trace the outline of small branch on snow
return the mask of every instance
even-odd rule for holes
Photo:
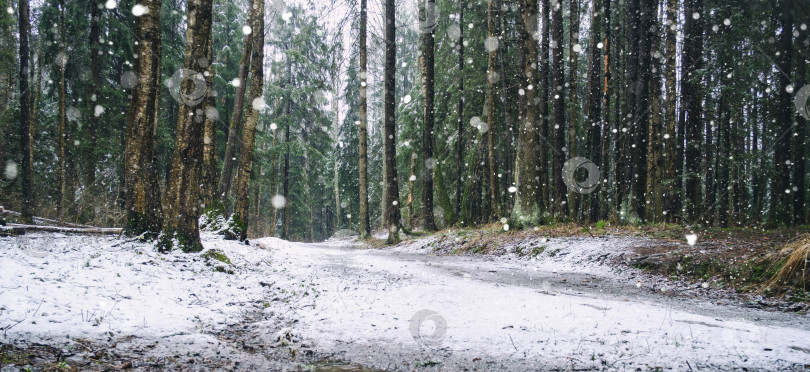
[[[511,341],[513,348],[514,346],[515,351],[519,351],[518,350],[511,336],[511,334],[507,333],[510,339],[510,343]]]
[[[4,328],[3,327],[3,332],[4,338],[7,334],[7,331],[11,329],[21,323],[29,317],[25,316],[24,318],[17,322]],[[39,310],[41,306],[44,301],[44,298],[39,304],[37,308],[33,314],[32,315],[33,318]]]

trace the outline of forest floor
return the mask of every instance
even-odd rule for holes
[[[431,253],[439,255],[491,255],[496,256],[513,255],[530,260],[548,259],[541,255],[547,248],[545,241],[576,238],[603,238],[624,237],[637,239],[627,251],[607,252],[598,258],[619,272],[630,267],[647,274],[653,274],[685,290],[693,286],[701,295],[749,301],[749,305],[785,311],[810,311],[810,295],[802,282],[793,282],[778,286],[769,286],[768,282],[784,263],[785,256],[779,249],[798,238],[804,238],[804,244],[810,244],[810,225],[773,229],[748,227],[708,228],[695,231],[677,225],[611,226],[589,227],[573,224],[558,224],[520,231],[504,231],[502,224],[494,223],[481,228],[444,230],[413,240],[406,240],[403,244],[427,244],[432,248]],[[371,240],[367,244],[374,246],[383,246],[380,240]],[[690,234],[694,241],[688,242]]]
[[[810,320],[807,304],[799,292],[763,293],[743,271],[733,271],[748,262],[753,274],[769,270],[767,251],[790,239],[797,231],[748,232],[735,229],[699,232],[694,246],[685,243],[686,231],[670,229],[594,229],[590,233],[578,227],[562,226],[526,232],[504,232],[498,225],[479,230],[448,230],[378,249],[374,241],[336,240],[313,244],[287,242],[274,238],[255,239],[249,246],[204,233],[203,254],[157,254],[150,245],[118,238],[39,233],[0,240],[0,371],[35,370],[269,370],[288,371],[630,369],[690,370],[695,369],[810,369]]]

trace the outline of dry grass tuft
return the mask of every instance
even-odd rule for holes
[[[808,259],[810,258],[810,234],[802,234],[791,241],[781,249],[777,255],[778,258],[768,271],[779,269],[766,284],[766,288],[771,288],[778,289],[787,286],[801,287],[805,292],[810,281],[810,276],[807,272]],[[777,267],[781,264],[781,268]]]

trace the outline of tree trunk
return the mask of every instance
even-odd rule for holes
[[[537,223],[541,217],[540,184],[537,173],[538,169],[537,147],[538,133],[538,113],[537,86],[538,80],[536,67],[538,62],[538,44],[533,35],[537,33],[538,4],[537,0],[522,0],[521,17],[519,21],[521,48],[523,49],[524,59],[523,69],[526,79],[521,79],[521,88],[524,92],[525,97],[525,116],[521,117],[519,146],[517,152],[515,178],[517,193],[511,216],[513,223],[517,228]]]
[[[129,236],[139,236],[143,234],[150,238],[155,238],[160,231],[163,220],[161,205],[155,144],[156,137],[161,68],[161,37],[160,20],[161,0],[150,0],[140,2],[149,10],[144,15],[135,18],[135,26],[133,30],[133,37],[137,42],[134,48],[135,55],[133,68],[139,83],[132,89],[127,119],[124,153],[124,204],[126,213],[125,234]]]
[[[34,88],[32,102],[30,109],[31,113],[30,120],[29,138],[30,144],[29,149],[32,168],[33,170],[34,149],[34,145],[36,137],[39,106],[42,89],[42,78],[43,74],[42,67],[42,42],[41,39],[38,43],[36,58],[36,84]],[[34,197],[33,189],[30,196]],[[33,61],[28,64],[32,65]]]
[[[495,169],[496,169],[495,158],[495,129],[497,120],[495,116],[495,105],[496,83],[503,77],[498,75],[497,69],[499,45],[501,41],[498,36],[500,35],[499,25],[500,23],[500,1],[496,0],[489,0],[487,13],[488,35],[486,48],[488,52],[487,95],[487,125],[488,123],[487,138],[488,175],[489,189],[489,197],[491,205],[491,215],[484,217],[489,221],[493,221],[499,218],[498,184]]]
[[[289,175],[290,145],[290,134],[291,124],[288,120],[285,130],[285,149],[283,175],[283,194],[285,202],[282,209],[283,213],[282,235],[282,239],[289,239],[290,206],[290,192],[289,188],[290,184]],[[292,61],[287,60],[287,85],[291,85],[292,78],[291,65]],[[286,98],[286,114],[290,116],[291,108],[291,98],[289,93]]]
[[[414,152],[411,157],[410,168],[408,183],[408,191],[407,202],[409,227],[413,229],[414,223],[414,214],[413,209],[414,193],[413,195],[414,182],[416,178],[415,173],[415,168],[416,164],[417,154]]]
[[[92,82],[89,87],[90,100],[88,104],[90,108],[87,112],[94,113],[94,102],[98,100],[99,96],[98,92],[101,85],[101,72],[99,38],[101,33],[100,28],[102,12],[98,6],[92,6],[90,32],[89,38],[90,68]],[[85,187],[93,187],[95,181],[96,161],[95,152],[97,145],[97,137],[98,117],[91,113],[88,117],[88,125],[87,130],[89,142],[88,150],[84,156],[85,162],[84,166],[85,170]]]
[[[716,135],[714,128],[717,121],[717,108],[715,101],[711,95],[707,95],[705,107],[706,117],[704,128],[704,152],[705,152],[703,168],[702,172],[705,184],[704,190],[705,200],[704,204],[705,208],[699,221],[707,224],[711,224],[713,219],[716,205],[716,189],[717,177],[715,164],[716,160],[715,153],[717,149],[714,144],[714,139]],[[717,74],[713,72],[707,76],[707,86],[713,87],[718,78]]]
[[[643,23],[647,26],[647,49],[645,73],[648,86],[648,92],[646,96],[648,100],[648,104],[644,106],[644,110],[648,112],[648,141],[648,150],[646,154],[646,168],[647,172],[645,190],[647,202],[643,207],[645,211],[644,215],[648,222],[660,222],[662,218],[663,205],[662,188],[663,163],[662,154],[662,121],[661,72],[659,58],[650,58],[658,53],[660,38],[657,25],[656,0],[651,0],[647,5],[648,10],[646,14],[648,21]]]
[[[423,119],[424,123],[423,144],[424,155],[422,200],[422,222],[424,231],[435,231],[436,227],[434,219],[433,206],[434,187],[433,174],[435,162],[434,155],[434,100],[435,96],[434,83],[434,33],[437,25],[435,0],[418,0],[418,9],[421,26],[422,52],[419,58],[421,70],[423,105]]]
[[[253,207],[254,217],[252,221],[249,225],[252,229],[252,236],[260,236],[261,232],[262,225],[261,218],[261,203],[262,183],[256,183],[253,187]],[[258,167],[258,174],[262,175],[262,168],[260,164]],[[264,150],[264,145],[261,146]]]
[[[568,147],[569,157],[573,157],[578,155],[576,142],[577,138],[577,88],[577,72],[578,56],[579,52],[576,51],[576,46],[579,45],[579,0],[571,0],[570,4],[569,15],[570,20],[569,25],[569,78],[568,92],[569,100],[568,114],[569,128],[569,142]],[[592,30],[594,25],[591,25]]]
[[[725,57],[725,52],[720,52],[719,60],[720,70],[719,72],[721,89],[719,101],[719,127],[717,135],[717,142],[718,152],[717,161],[718,165],[717,170],[718,188],[720,200],[716,209],[717,213],[717,223],[722,227],[727,227],[730,207],[729,202],[729,182],[731,178],[730,163],[730,138],[731,134],[730,125],[730,113],[728,109],[729,102],[728,101],[727,75],[730,71],[727,67],[727,63]]]
[[[700,130],[702,121],[702,100],[700,92],[700,78],[696,73],[702,68],[703,40],[703,0],[685,0],[688,5],[685,9],[686,29],[685,35],[684,58],[685,74],[683,78],[683,94],[686,98],[686,120],[684,127],[686,144],[685,151],[685,213],[684,220],[690,223],[694,222],[699,216],[701,203],[700,186],[700,168],[702,135]],[[699,14],[698,19],[694,19],[693,14]]]
[[[567,155],[569,159],[580,155],[578,151],[577,140],[577,134],[579,127],[577,111],[578,110],[577,87],[577,75],[578,53],[574,48],[579,45],[579,0],[571,0],[569,6],[569,59],[568,82],[568,136]],[[580,200],[573,191],[569,191],[568,196],[568,207],[569,213],[572,219],[578,219],[578,213]]]
[[[773,155],[774,172],[770,188],[771,198],[770,207],[769,224],[774,225],[789,224],[792,220],[793,191],[790,182],[792,171],[790,163],[790,141],[793,121],[791,92],[787,92],[787,86],[791,85],[791,67],[793,47],[793,0],[782,0],[780,20],[781,32],[779,42],[781,48],[780,53],[777,57],[777,62],[779,71],[778,78],[778,85],[779,99],[777,113],[774,150]]]
[[[554,43],[553,48],[553,91],[554,131],[554,144],[551,174],[554,192],[552,203],[552,211],[555,218],[565,217],[567,210],[567,188],[563,181],[562,172],[565,154],[564,150],[566,137],[565,124],[565,100],[563,88],[565,86],[563,54],[563,10],[561,0],[557,0],[556,4],[552,4],[552,39]]]
[[[636,107],[637,102],[636,97],[641,83],[638,78],[639,46],[638,42],[640,30],[639,20],[640,16],[640,0],[628,0],[623,22],[620,22],[624,27],[626,53],[622,54],[624,69],[625,88],[624,93],[624,116],[617,120],[621,131],[618,135],[620,154],[617,160],[617,170],[621,176],[617,176],[618,204],[623,222],[631,221],[638,216],[634,202],[633,193],[635,189],[634,173],[638,168],[634,163],[636,154],[633,146],[636,142],[635,138],[638,134],[637,126],[640,126],[638,121]]]
[[[265,106],[263,96],[264,22],[264,0],[253,0],[251,6],[252,17],[253,43],[251,55],[251,74],[250,91],[248,97],[250,103],[247,107],[245,120],[242,131],[241,144],[242,144],[235,183],[235,200],[233,220],[244,225],[240,230],[241,234],[238,238],[244,242],[247,238],[247,231],[249,220],[249,188],[255,148],[255,137],[259,113]]]
[[[20,41],[19,45],[20,61],[19,80],[20,90],[20,132],[19,137],[22,156],[21,168],[22,168],[21,180],[22,202],[21,216],[23,223],[29,224],[33,223],[32,190],[32,169],[33,169],[31,149],[33,145],[31,133],[31,110],[29,107],[30,100],[29,77],[28,77],[30,65],[29,56],[29,7],[28,0],[19,0],[19,29]]]
[[[361,238],[366,239],[370,234],[370,226],[368,196],[368,158],[367,139],[368,135],[367,124],[367,29],[367,0],[360,0],[360,30],[359,34],[360,70],[359,105],[358,111],[359,115],[359,160],[358,165],[359,169],[359,196],[360,202],[359,206],[358,231]]]
[[[549,53],[550,49],[550,28],[551,14],[550,9],[551,5],[549,0],[542,0],[542,39],[540,47],[540,77],[542,80],[540,98],[539,114],[540,114],[538,143],[540,146],[537,152],[539,164],[539,185],[538,202],[541,208],[549,205],[551,185],[549,182],[549,173],[550,164],[552,160],[549,156],[549,150],[553,148],[553,139],[549,137],[550,117],[549,102],[549,97],[553,80],[551,73]]]
[[[649,81],[651,76],[651,57],[650,53],[652,28],[654,24],[654,0],[640,0],[638,6],[638,15],[635,19],[636,23],[630,25],[635,29],[630,33],[638,37],[629,41],[638,43],[634,50],[638,53],[630,56],[634,63],[631,67],[635,69],[635,73],[630,74],[635,77],[632,90],[635,102],[632,106],[632,124],[629,130],[631,136],[628,142],[631,148],[630,173],[626,176],[630,182],[631,188],[629,204],[631,216],[636,215],[641,222],[645,222],[646,204],[647,174],[647,159],[648,153],[650,97]]]
[[[500,36],[504,41],[498,49],[498,63],[500,71],[501,93],[500,99],[502,100],[503,104],[504,127],[503,132],[505,150],[504,155],[505,168],[503,172],[497,174],[493,171],[491,174],[496,177],[496,181],[499,185],[495,192],[496,197],[497,217],[500,217],[512,210],[512,204],[505,197],[504,190],[508,190],[514,173],[512,161],[513,157],[512,150],[514,139],[515,128],[510,119],[510,103],[507,92],[507,78],[506,69],[504,63],[505,56],[509,56],[506,41],[508,36],[507,29],[507,21],[505,15],[500,15]],[[498,168],[491,164],[491,168]],[[538,85],[535,89],[539,89],[539,82]]]
[[[675,221],[680,212],[680,190],[676,187],[679,176],[677,169],[678,162],[676,149],[682,139],[678,135],[676,126],[678,121],[677,107],[678,97],[676,96],[677,54],[676,48],[677,38],[678,10],[678,0],[666,0],[666,48],[665,52],[666,100],[665,107],[666,121],[663,139],[664,153],[664,173],[662,177],[664,181],[661,191],[664,197],[664,212],[666,221]]]
[[[597,196],[593,194],[592,199],[596,199],[597,204],[601,196],[602,201],[595,220],[606,218],[611,208],[609,182],[604,182],[608,178],[609,168],[609,158],[614,157],[613,152],[609,155],[609,138],[616,138],[611,134],[610,109],[610,94],[609,89],[612,71],[610,67],[612,61],[610,55],[612,39],[610,38],[611,32],[611,4],[610,0],[604,0],[604,41],[603,45],[604,51],[604,76],[603,85],[601,93],[603,106],[601,115],[602,117],[602,126],[604,135],[601,137],[600,153],[601,164],[595,161],[596,164],[600,164],[603,181]],[[592,213],[594,207],[592,203]]]
[[[611,87],[613,98],[613,107],[608,107],[606,115],[611,115],[607,112],[612,111],[613,121],[608,120],[610,132],[609,140],[611,171],[611,186],[609,200],[611,200],[610,207],[609,219],[615,223],[620,223],[620,212],[624,184],[623,179],[624,154],[623,143],[624,134],[622,130],[624,121],[622,100],[626,101],[626,92],[624,78],[625,60],[623,51],[626,47],[623,42],[625,38],[621,37],[623,28],[619,26],[623,23],[623,8],[616,9],[615,26],[610,30],[608,44],[615,44],[610,47],[610,64],[608,83]]]
[[[342,211],[340,197],[340,177],[338,156],[335,156],[333,163],[333,186],[335,201],[335,211],[334,228],[336,232],[341,227]],[[335,71],[333,71],[333,75],[332,84],[334,91],[332,99],[332,110],[334,114],[333,121],[333,138],[337,141],[339,137],[339,132],[340,106],[338,100],[340,87],[337,78],[340,73],[340,68],[335,62]],[[347,228],[351,229],[350,224]]]
[[[253,37],[255,33],[252,29],[249,34],[245,35],[238,76],[239,85],[236,91],[232,113],[229,125],[229,129],[223,161],[223,165],[219,180],[219,194],[226,212],[229,208],[229,196],[233,174],[233,169],[236,159],[236,142],[239,132],[242,114],[242,108],[244,104],[244,98],[246,91],[249,65],[251,64],[251,50],[253,43]],[[248,12],[248,24],[253,26],[252,12]],[[252,5],[252,0],[248,1]]]
[[[59,81],[58,86],[59,113],[58,138],[57,142],[58,146],[58,162],[59,172],[58,174],[59,190],[57,198],[57,214],[60,218],[63,217],[66,192],[67,188],[66,160],[66,142],[67,138],[66,127],[66,93],[65,70],[67,61],[67,57],[64,51],[64,46],[66,42],[64,13],[65,9],[64,0],[59,0],[59,7],[60,32],[59,43],[59,53],[57,57],[58,71],[58,77]]]
[[[384,225],[388,232],[388,244],[399,242],[399,228],[401,224],[398,183],[396,164],[396,146],[395,96],[396,45],[395,0],[385,0],[385,30],[384,93],[384,143],[386,184],[384,185],[386,189]]]
[[[456,202],[456,214],[460,221],[461,205],[462,201],[461,186],[463,178],[463,147],[464,143],[463,138],[464,114],[464,63],[464,31],[465,27],[464,22],[464,13],[466,6],[466,0],[460,0],[459,9],[459,27],[460,31],[458,45],[459,89],[459,97],[457,105],[458,109],[457,134],[456,152],[457,158]]]
[[[797,225],[806,224],[810,222],[810,216],[808,216],[807,202],[806,171],[806,158],[808,151],[807,133],[808,125],[808,121],[803,115],[796,115],[796,122],[797,126],[795,131],[797,134],[795,138],[792,163],[794,164],[793,183],[797,190],[793,195],[793,223]],[[795,83],[794,90],[798,87],[803,87],[807,82],[807,65],[806,60],[810,59],[810,52],[808,49],[810,42],[810,30],[800,30],[802,34],[802,38],[798,39],[799,49]],[[810,22],[810,15],[805,9],[805,19]]]
[[[590,149],[589,158],[593,163],[605,169],[602,163],[601,134],[602,129],[601,114],[602,104],[601,53],[598,43],[602,43],[602,49],[606,46],[601,42],[602,32],[602,21],[604,14],[602,0],[595,0],[593,4],[593,11],[591,15],[591,34],[589,44],[588,79],[585,104],[585,120],[588,148]],[[586,213],[587,221],[594,222],[598,221],[599,203],[598,192],[593,192],[588,200]]]
[[[205,101],[204,113],[205,117],[203,139],[203,159],[202,182],[201,186],[204,209],[218,209],[221,205],[221,198],[217,197],[217,188],[218,174],[216,145],[216,122],[219,118],[219,114],[216,108],[216,98],[213,94],[209,94]],[[213,62],[212,57],[212,38],[209,38],[206,50],[208,60]],[[213,76],[215,72],[213,72],[205,76],[206,86],[213,87]]]
[[[277,156],[275,150],[271,156],[270,163],[270,187],[269,187],[271,198],[277,196],[277,164],[276,166]],[[268,236],[272,237],[275,236],[277,219],[278,213],[278,209],[274,204],[273,208],[272,213],[270,217],[269,232]],[[277,141],[277,129],[275,128],[271,130],[273,130],[273,137],[272,148],[275,149]]]
[[[212,0],[188,0],[188,26],[186,34],[185,62],[182,72],[183,78],[178,97],[180,101],[176,131],[176,136],[165,200],[163,238],[158,247],[163,251],[173,249],[173,239],[184,252],[194,252],[202,250],[199,234],[198,217],[202,214],[200,185],[203,162],[203,147],[205,99],[212,89],[206,85],[205,75],[211,73],[211,63],[206,59],[207,55],[206,50],[211,36],[212,14]]]

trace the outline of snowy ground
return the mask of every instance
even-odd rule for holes
[[[606,256],[620,255],[640,241],[624,237],[554,239],[540,242],[546,248],[534,258],[479,256],[432,256],[429,238],[389,249],[369,250],[341,241],[318,244],[289,243],[273,238],[258,239],[250,247],[205,235],[204,247],[221,249],[230,258],[232,274],[217,272],[198,255],[158,254],[146,245],[103,237],[71,237],[45,234],[0,239],[0,326],[2,343],[46,343],[79,350],[86,344],[113,345],[123,358],[132,358],[135,369],[185,365],[186,370],[216,368],[279,370],[304,368],[316,359],[327,358],[385,370],[442,369],[508,370],[661,368],[668,370],[759,368],[764,369],[803,369],[810,363],[810,316],[771,312],[676,295],[663,283],[630,270],[619,272],[604,264]]]

